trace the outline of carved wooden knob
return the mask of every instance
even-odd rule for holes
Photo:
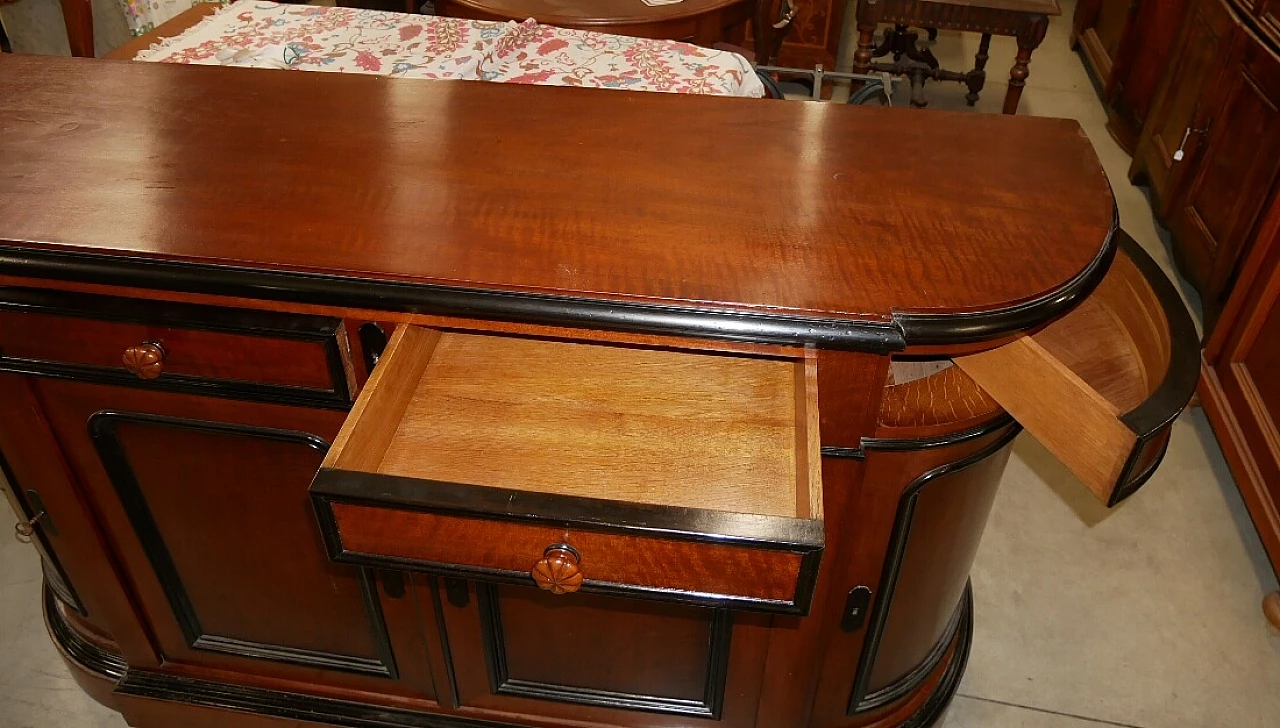
[[[162,372],[165,351],[158,342],[146,342],[140,345],[129,347],[123,354],[122,361],[125,369],[139,378],[148,380],[158,378]]]
[[[577,550],[567,544],[561,543],[549,546],[545,549],[543,557],[533,566],[531,573],[539,588],[557,594],[573,593],[579,590],[584,579],[580,566],[581,557]]]

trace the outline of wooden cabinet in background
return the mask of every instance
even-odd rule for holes
[[[1084,0],[1077,5],[1073,20],[1072,44],[1080,50],[1085,63],[1098,85],[1108,116],[1107,128],[1122,148],[1133,154],[1146,119],[1150,115],[1156,91],[1172,53],[1179,28],[1186,13],[1187,0]]]
[[[1275,373],[1280,367],[1280,207],[1272,205],[1259,235],[1259,241],[1241,269],[1239,282],[1206,346],[1199,390],[1201,401],[1273,566],[1280,563],[1280,380]]]
[[[1259,214],[1271,198],[1280,168],[1280,57],[1249,30],[1238,27],[1225,70],[1192,122],[1192,135],[1204,136],[1194,154],[1175,164],[1186,165],[1178,188],[1168,200],[1167,222],[1173,234],[1173,253],[1178,266],[1201,294],[1206,320],[1212,324],[1224,304],[1244,252],[1253,239]]]
[[[1136,180],[1149,182],[1156,216],[1172,231],[1174,258],[1183,274],[1201,294],[1207,331],[1211,330],[1230,293],[1233,281],[1254,239],[1258,217],[1273,195],[1280,164],[1280,58],[1273,44],[1256,33],[1224,0],[1195,0],[1184,23],[1174,55],[1137,148],[1129,175]]]

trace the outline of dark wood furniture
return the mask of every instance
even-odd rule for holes
[[[1195,0],[1190,6],[1173,55],[1136,150],[1129,176],[1150,185],[1153,208],[1172,233],[1174,257],[1182,273],[1201,293],[1207,329],[1212,330],[1257,235],[1258,224],[1274,198],[1280,158],[1280,31],[1258,14],[1228,4],[1225,0]]]
[[[1086,66],[1097,84],[1108,115],[1107,129],[1126,152],[1133,154],[1145,122],[1150,113],[1159,82],[1169,61],[1190,0],[1080,0],[1074,13],[1071,44],[1080,51]]]
[[[914,72],[911,85],[918,89],[926,78],[964,81],[970,90],[967,99],[969,105],[975,104],[985,82],[985,71],[991,35],[1011,36],[1017,39],[1018,51],[1012,70],[1003,108],[1003,114],[1015,114],[1029,73],[1028,66],[1033,52],[1043,40],[1051,17],[1062,13],[1056,0],[863,0],[857,4],[858,45],[854,55],[853,71],[860,74],[882,69],[893,73]],[[965,73],[943,71],[927,49],[915,48],[915,36],[905,32],[907,27],[969,31],[983,34],[973,70]],[[895,31],[887,33],[886,41],[879,48],[873,45],[876,28],[886,23],[896,26]],[[896,62],[889,64],[874,63],[873,58],[892,53]],[[912,102],[923,106],[923,101],[917,93]],[[902,62],[903,56],[916,64]]]
[[[1206,342],[1199,396],[1272,564],[1280,566],[1280,454],[1277,425],[1280,421],[1280,391],[1277,387],[1276,367],[1280,365],[1280,206],[1271,206],[1216,329]],[[1263,608],[1269,619],[1280,628],[1280,596],[1272,595]]]
[[[0,58],[0,152],[9,174],[0,179],[0,454],[22,532],[43,555],[48,628],[81,687],[136,726],[379,726],[875,727],[931,725],[943,712],[963,673],[973,618],[967,576],[1019,421],[1056,451],[1106,503],[1126,498],[1150,476],[1196,379],[1195,338],[1172,285],[1116,225],[1107,178],[1075,122],[830,106],[815,127],[810,106],[564,89],[12,56]],[[899,163],[871,177],[850,138],[906,139]],[[987,185],[957,187],[976,164],[992,171]],[[311,123],[281,128],[276,121],[302,107]]]

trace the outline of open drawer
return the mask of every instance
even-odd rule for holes
[[[1171,425],[1194,393],[1199,373],[1199,341],[1193,322],[1171,282],[1144,250],[1123,231],[1117,231],[1119,248],[1111,268],[1094,293],[1068,315],[1041,330],[999,348],[954,359],[955,363],[1065,464],[1104,502],[1113,506],[1136,491],[1152,475],[1167,447]]]
[[[696,353],[503,336],[450,333],[403,325],[396,332],[312,484],[311,491],[331,559],[339,562],[535,584],[556,594],[581,590],[789,613],[808,611],[824,541],[815,361]]]

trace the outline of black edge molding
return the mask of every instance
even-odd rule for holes
[[[66,654],[84,668],[113,681],[119,680],[126,674],[127,666],[122,656],[105,650],[90,642],[80,635],[64,618],[57,608],[56,597],[46,584],[43,597],[43,608],[46,625],[53,638]]]
[[[744,548],[793,552],[801,557],[794,597],[784,600],[651,587],[587,579],[582,591],[709,606],[803,615],[809,611],[825,542],[825,528],[819,520],[664,506],[498,488],[321,468],[311,486],[312,501],[330,558],[335,562],[377,568],[408,569],[461,578],[476,578],[520,584],[533,584],[529,571],[509,571],[462,564],[427,562],[393,555],[361,553],[345,548],[333,509],[334,503],[497,521],[507,521],[665,540],[689,541]]]
[[[1113,208],[1112,227],[1097,256],[1078,274],[1063,286],[1043,296],[1000,309],[977,312],[963,312],[940,314],[901,312],[894,311],[893,320],[900,329],[907,346],[944,346],[987,341],[1006,335],[1038,327],[1067,313],[1091,294],[1109,270],[1117,248],[1117,235],[1119,222],[1118,209]]]
[[[880,707],[908,693],[928,675],[928,671],[916,669],[894,684],[871,694],[869,687],[871,673],[884,633],[909,541],[917,501],[922,491],[940,478],[967,469],[992,456],[1009,446],[1022,429],[1017,423],[1009,423],[1006,430],[986,446],[958,460],[938,466],[922,474],[909,484],[901,496],[879,587],[871,615],[869,631],[864,641],[854,684],[847,706],[847,714],[853,715]],[[926,661],[940,659],[936,649]]]
[[[985,341],[1040,325],[1066,312],[1090,293],[1105,273],[1115,249],[1110,234],[1096,259],[1072,280],[1046,295],[1005,308],[959,314],[894,313],[890,320],[876,320],[803,316],[502,291],[314,273],[155,260],[134,255],[90,253],[17,246],[0,246],[0,273],[28,277],[278,301],[533,324],[793,346],[812,345],[824,348],[888,353],[919,345],[955,345]]]
[[[330,384],[329,389],[228,380],[170,373],[153,380],[140,380],[125,369],[13,357],[0,350],[0,371],[121,386],[333,409],[349,409],[352,402],[337,334],[342,320],[331,317],[203,305],[153,301],[123,297],[25,288],[6,287],[0,290],[0,311],[75,318],[310,342],[322,348]]]
[[[821,451],[823,457],[865,459],[867,451],[912,451],[942,448],[961,444],[984,437],[1005,427],[1014,422],[1013,418],[1006,413],[974,427],[961,431],[928,438],[885,438],[863,437],[859,448],[847,448],[832,446],[824,446]]]
[[[958,691],[960,682],[966,668],[972,645],[973,623],[973,601],[971,585],[966,585],[960,624],[956,634],[953,656],[935,688],[926,700],[899,728],[929,728],[938,724],[944,716],[947,708]]]
[[[477,583],[476,587],[482,637],[491,690],[496,694],[539,700],[546,700],[614,709],[631,710],[680,715],[719,720],[721,716],[728,671],[732,630],[731,612],[723,609],[709,609],[710,629],[705,681],[701,700],[693,700],[657,695],[643,695],[526,680],[512,676],[508,671],[498,591],[493,584]]]
[[[122,695],[259,715],[280,719],[337,726],[341,728],[522,728],[515,724],[377,706],[349,701],[219,683],[128,669],[123,659],[88,642],[71,628],[57,611],[51,594],[46,591],[44,601],[45,617],[53,638],[69,657],[82,667],[118,684],[115,693]],[[900,728],[929,728],[937,723],[956,692],[970,652],[972,629],[971,595],[967,592],[968,607],[956,635],[953,656],[934,690],[922,705]]]
[[[1135,409],[1121,416],[1121,421],[1139,437],[1128,458],[1107,506],[1114,506],[1137,491],[1154,473],[1168,446],[1167,428],[1178,417],[1196,391],[1200,375],[1200,340],[1191,316],[1173,284],[1161,268],[1142,247],[1127,234],[1121,231],[1119,245],[1148,282],[1164,313],[1169,332],[1169,366],[1162,381],[1155,391]]]
[[[312,449],[323,457],[329,446],[323,439],[308,433],[153,415],[102,411],[93,415],[88,422],[89,433],[106,472],[135,533],[144,550],[187,644],[191,648],[246,658],[276,661],[320,669],[356,673],[396,679],[397,670],[372,574],[369,569],[360,569],[357,577],[370,630],[378,655],[377,659],[320,652],[280,645],[266,644],[206,633],[135,475],[117,431],[121,424],[176,428],[214,434],[265,439]]]

